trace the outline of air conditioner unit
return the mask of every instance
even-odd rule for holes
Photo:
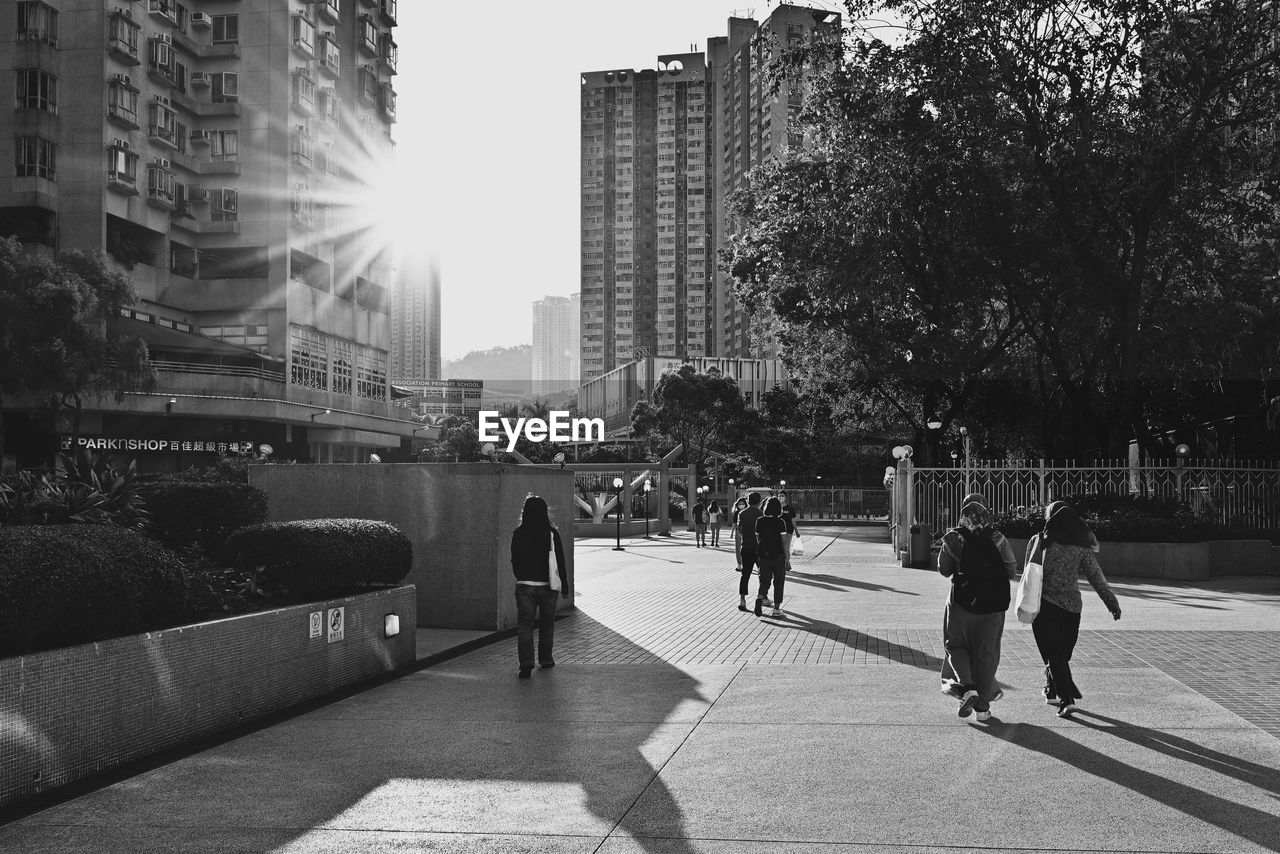
[[[192,12],[190,15],[190,23],[195,26],[211,26],[211,20],[208,14],[204,12]]]
[[[152,97],[152,102],[168,107],[170,104],[170,98],[156,95]]]
[[[194,185],[188,185],[188,197],[191,202],[207,202],[209,198],[209,191],[201,185]]]
[[[112,143],[112,147],[128,151],[130,148],[130,143],[124,139],[115,138]]]
[[[155,40],[161,43],[172,44],[172,36],[169,34],[159,34],[153,37]]]
[[[157,157],[152,159],[152,165],[165,169],[169,169],[171,166],[171,160]]]
[[[211,133],[207,130],[196,129],[190,132],[189,139],[194,142],[201,142],[206,143],[210,142]]]
[[[198,85],[207,86],[211,84],[211,75],[205,72],[193,72],[191,75],[191,81],[192,85]]]
[[[131,76],[120,73],[115,73],[113,76],[114,81],[127,87],[131,85]]]

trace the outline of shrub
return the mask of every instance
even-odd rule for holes
[[[264,587],[273,590],[285,589],[295,597],[322,598],[372,584],[395,584],[409,573],[412,557],[411,543],[400,530],[385,522],[356,519],[321,519],[251,525],[232,534],[226,545],[228,558],[242,569],[262,568]]]
[[[165,547],[134,531],[106,525],[73,524],[49,526],[15,526],[0,528],[0,657],[120,636],[182,623],[189,617],[184,569],[181,559]]]
[[[136,461],[132,461],[124,471],[114,469],[105,455],[92,456],[82,450],[73,455],[61,454],[62,470],[35,469],[0,478],[0,525],[99,524],[141,529],[148,523],[148,513],[135,489]]]
[[[267,496],[262,490],[244,483],[221,481],[191,481],[162,479],[141,489],[149,507],[154,537],[174,549],[195,547],[202,555],[217,560],[224,560],[226,539],[237,529],[264,522],[267,512]]]
[[[1197,542],[1227,539],[1276,539],[1274,531],[1236,529],[1195,518],[1187,507],[1176,500],[1112,494],[1089,494],[1063,499],[1076,508],[1082,519],[1100,541],[1123,542]],[[996,515],[995,527],[1008,537],[1028,539],[1044,529],[1044,506],[1032,505]]]

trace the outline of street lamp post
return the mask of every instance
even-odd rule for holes
[[[650,539],[649,528],[649,511],[648,507],[650,494],[652,486],[651,480],[646,479],[643,488],[644,493],[645,521],[645,538]]]
[[[615,477],[612,484],[615,490],[616,496],[615,508],[616,520],[616,544],[613,550],[620,551],[625,550],[620,544],[620,526],[622,511],[621,498],[622,494],[623,482],[622,477]]]
[[[966,495],[972,492],[970,476],[970,435],[967,427],[961,426],[959,429],[963,441],[964,455],[964,469],[965,491]]]

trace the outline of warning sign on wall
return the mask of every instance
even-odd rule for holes
[[[324,617],[323,612],[310,612],[309,617],[309,638],[313,639],[321,637],[323,633]]]
[[[329,643],[343,640],[344,634],[344,607],[338,607],[329,609],[327,623],[328,628],[327,641]]]

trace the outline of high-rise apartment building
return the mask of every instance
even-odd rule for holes
[[[584,382],[644,354],[695,356],[707,354],[711,332],[708,290],[712,277],[712,192],[709,92],[705,58],[700,52],[659,56],[656,70],[618,70],[583,73],[581,99],[581,340],[581,377]]]
[[[785,158],[788,147],[804,142],[787,124],[802,108],[804,83],[786,83],[776,95],[771,89],[770,64],[780,47],[803,40],[822,27],[839,34],[840,16],[834,12],[784,4],[776,8],[764,23],[731,17],[728,36],[711,39],[707,52],[659,56],[656,70],[586,72],[581,79],[581,187],[582,383],[646,355],[675,358],[770,355],[771,347],[753,348],[749,338],[749,314],[734,300],[729,276],[717,270],[716,253],[733,230],[723,211],[729,193],[745,185],[752,168],[772,158]]]
[[[786,80],[775,90],[769,67],[783,49],[803,43],[819,31],[838,38],[841,25],[839,13],[781,3],[763,23],[736,17],[728,21],[728,36],[709,39],[708,58],[715,89],[716,112],[714,126],[716,158],[716,191],[722,205],[715,220],[715,247],[724,247],[735,226],[724,212],[723,201],[749,183],[751,170],[770,160],[786,160],[789,149],[803,147],[804,139],[793,123],[803,107],[807,86],[803,79]],[[777,354],[771,343],[753,346],[750,333],[750,311],[734,297],[731,276],[717,266],[714,275],[715,355],[730,357],[771,357]]]
[[[221,450],[270,444],[278,456],[325,461],[362,461],[375,450],[398,447],[411,428],[391,406],[388,254],[371,227],[377,215],[364,209],[371,177],[388,165],[396,116],[396,0],[15,0],[0,7],[0,91],[18,93],[7,133],[0,136],[0,174],[0,233],[18,235],[33,253],[70,248],[105,251],[115,268],[130,275],[140,299],[120,328],[147,341],[160,378],[157,392],[103,403],[85,415],[83,431],[105,437],[164,437],[166,451],[141,463],[152,470],[190,466]],[[47,425],[26,436],[31,456],[59,440],[57,425]]]
[[[402,259],[394,277],[391,298],[391,377],[394,384],[399,385],[412,380],[440,380],[441,364],[441,304],[441,282],[438,262],[424,250],[410,248]]]
[[[548,296],[533,303],[532,322],[532,390],[535,395],[544,395],[576,387],[580,383],[577,368],[579,344],[578,335],[580,304],[578,293],[570,297]]]

